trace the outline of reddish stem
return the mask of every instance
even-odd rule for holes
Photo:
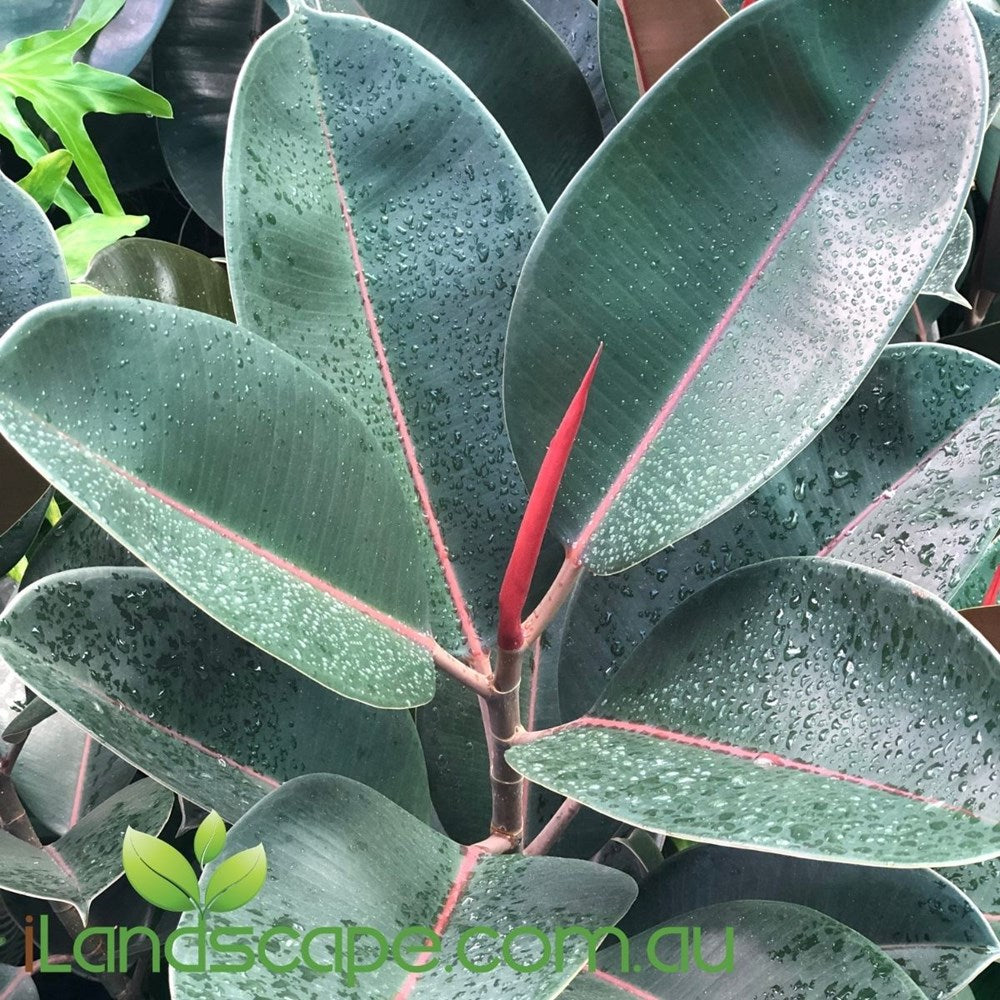
[[[498,644],[501,650],[512,651],[521,650],[525,641],[521,618],[545,533],[564,472],[584,414],[588,394],[604,344],[598,349],[546,452],[525,510],[499,594],[499,617]]]

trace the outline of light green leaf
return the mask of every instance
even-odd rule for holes
[[[36,162],[28,174],[18,182],[18,186],[33,198],[45,212],[51,207],[65,181],[72,164],[72,156],[65,149],[58,149],[44,156]]]
[[[125,237],[131,236],[149,223],[149,216],[111,216],[98,213],[91,213],[57,229],[56,234],[65,259],[70,280],[75,282],[84,277],[94,257],[98,252]]]
[[[200,909],[200,894],[197,876],[190,864],[176,848],[160,840],[129,827],[123,842],[122,860],[125,873],[133,888],[145,899],[158,908],[174,912],[182,912]]]
[[[210,876],[205,893],[205,912],[228,912],[244,906],[256,897],[264,885],[267,874],[267,863],[265,849],[260,843],[254,847],[246,849],[228,857],[217,866]]]
[[[74,56],[117,12],[125,0],[87,0],[76,19],[67,28],[47,31],[11,41],[0,53],[0,132],[11,141],[18,155],[33,165],[48,152],[27,125],[16,103],[19,98],[28,101],[42,120],[54,130],[70,154],[88,189],[107,216],[124,214],[101,159],[82,122],[86,112],[150,114],[159,117],[171,117],[170,103],[130,78],[74,61]],[[72,221],[87,213],[87,205],[67,184],[57,203],[68,211]]]
[[[226,829],[222,817],[213,809],[199,826],[196,832],[194,842],[194,850],[199,863],[202,867],[214,860],[225,846],[226,838]]]

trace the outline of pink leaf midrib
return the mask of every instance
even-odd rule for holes
[[[707,738],[670,730],[654,725],[623,720],[584,716],[574,721],[539,734],[541,736],[580,729],[592,728],[622,731],[708,751],[735,758],[840,781],[951,811],[982,821],[981,817],[962,807],[860,776],[768,752],[764,752]]]
[[[388,407],[400,441],[405,462],[420,504],[435,553],[473,662],[482,661],[485,653],[447,547],[438,517],[425,480],[406,416],[396,388],[368,287],[346,191],[342,182],[324,104],[316,82],[315,109],[322,133],[345,232],[352,258],[355,278],[369,335],[386,392]]]
[[[571,555],[579,561],[596,533],[668,420],[673,414],[765,271],[780,249],[791,230],[849,147],[888,87],[890,75],[876,92],[833,152],[816,175],[780,227],[693,359],[629,456],[584,527],[571,545]]]

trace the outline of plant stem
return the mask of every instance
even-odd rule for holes
[[[564,562],[551,586],[536,608],[525,620],[523,625],[524,645],[529,646],[538,639],[555,617],[569,598],[574,588],[584,572],[584,567],[575,557],[567,553]]]
[[[483,698],[493,697],[496,693],[490,676],[470,667],[436,644],[432,651],[433,659],[436,667],[451,676]]]
[[[508,689],[494,692],[493,696],[484,700],[486,712],[492,798],[491,834],[505,837],[515,849],[520,844],[523,834],[523,816],[522,811],[523,777],[506,762],[505,753],[516,733],[520,731],[519,667],[515,685]]]
[[[572,799],[566,799],[542,829],[524,849],[524,855],[547,855],[551,849],[560,838],[582,807],[580,803]]]

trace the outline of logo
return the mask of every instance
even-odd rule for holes
[[[252,901],[263,888],[267,873],[266,853],[262,844],[237,853],[223,861],[211,876],[202,897],[197,874],[186,858],[175,848],[156,838],[129,827],[124,838],[122,858],[125,875],[138,894],[159,909],[175,912],[197,912],[201,924],[208,914],[233,911]],[[227,835],[224,822],[213,810],[196,830],[194,846],[197,863],[202,868],[216,858],[225,846]]]

